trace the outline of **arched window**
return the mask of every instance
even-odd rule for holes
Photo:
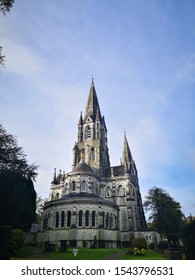
[[[94,193],[95,188],[94,183],[93,181],[91,184],[91,192]]]
[[[83,213],[81,209],[79,212],[79,216],[78,214],[79,218],[79,219],[78,226],[80,226],[81,228],[82,224]]]
[[[106,228],[110,227],[109,226],[109,213],[107,213],[106,218]]]
[[[113,215],[111,213],[110,218],[110,229],[114,228],[113,227]]]
[[[92,211],[92,226],[95,227],[96,223],[96,212],[94,211]]]
[[[118,196],[123,196],[124,194],[124,190],[122,186],[123,185],[119,185],[118,190]]]
[[[84,179],[81,184],[81,191],[84,192],[86,191],[86,181]]]
[[[76,182],[74,181],[72,181],[72,191],[75,191],[76,189]]]
[[[89,226],[89,212],[88,209],[85,213],[85,226]]]
[[[65,214],[63,210],[61,213],[61,227],[64,227],[64,222]]]
[[[67,227],[70,227],[71,225],[71,212],[69,209],[67,212]]]
[[[102,212],[102,226],[104,229],[105,225],[105,214],[106,213]]]
[[[112,195],[112,191],[110,187],[107,187],[106,192],[106,197],[111,197]]]
[[[93,146],[90,150],[90,161],[94,161],[95,159],[95,150]]]
[[[87,126],[85,130],[85,136],[86,140],[87,138],[91,138],[91,130],[90,126]]]
[[[55,227],[58,228],[59,224],[59,214],[60,213],[56,212],[55,219]]]
[[[59,193],[57,193],[56,192],[55,199],[59,199]]]

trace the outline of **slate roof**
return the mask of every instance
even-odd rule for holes
[[[74,173],[79,174],[77,173],[86,174],[95,175],[94,171],[90,168],[90,166],[85,163],[83,159],[81,159],[81,161],[77,164],[69,174],[73,174]]]

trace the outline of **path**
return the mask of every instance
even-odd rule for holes
[[[118,260],[128,252],[124,251],[123,252],[119,252],[113,253],[109,255],[104,257],[104,258],[101,259],[104,260]]]

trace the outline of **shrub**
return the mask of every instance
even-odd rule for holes
[[[163,241],[160,241],[158,245],[158,249],[162,249],[163,250],[168,248],[168,243]]]
[[[83,240],[83,247],[86,248],[87,248],[88,244],[89,243],[85,240]]]
[[[139,249],[135,247],[134,250],[134,255],[140,256],[144,256],[146,251],[144,248],[140,249]]]
[[[154,250],[155,248],[155,244],[153,243],[151,243],[148,245],[149,249]]]
[[[134,238],[132,241],[132,247],[134,248],[138,248],[140,251],[142,248],[147,249],[147,242],[145,238]]]
[[[13,229],[11,232],[10,249],[11,255],[14,256],[18,253],[19,249],[23,246],[25,239],[25,234],[22,230],[18,229]]]

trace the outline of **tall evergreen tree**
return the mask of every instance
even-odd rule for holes
[[[31,225],[36,219],[36,193],[34,189],[33,181],[29,178],[17,171],[8,170],[0,173],[0,225],[10,225],[14,228],[18,228],[26,231],[30,229]]]
[[[180,203],[176,202],[166,191],[160,188],[155,187],[150,189],[149,188],[148,194],[144,203],[144,206],[145,210],[150,212],[149,221],[153,223],[154,226],[158,229],[161,234],[166,236],[168,240],[169,244],[175,246],[178,242],[179,237],[181,233],[182,223],[183,225],[183,220],[182,220],[184,216],[181,210],[181,208]]]
[[[36,193],[34,189],[33,181],[37,175],[37,166],[34,164],[30,165],[27,160],[26,155],[23,151],[22,147],[18,146],[16,138],[5,130],[1,124],[0,127],[0,225],[9,225],[15,228],[19,228],[23,230],[28,230],[36,218]]]

